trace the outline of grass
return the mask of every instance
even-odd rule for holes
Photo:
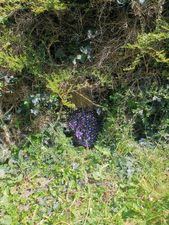
[[[169,220],[168,216],[169,196],[167,174],[167,154],[168,146],[159,146],[148,148],[135,142],[129,138],[123,138],[116,144],[116,148],[112,149],[104,146],[98,141],[93,149],[88,149],[81,147],[76,148],[72,146],[71,140],[64,135],[61,129],[58,129],[52,133],[56,143],[50,148],[45,144],[40,135],[30,137],[27,144],[20,149],[15,147],[11,158],[7,164],[1,165],[0,170],[0,224],[85,224],[97,224],[101,225],[120,224],[159,224],[163,225],[168,224]]]
[[[167,2],[163,5],[164,1],[151,0],[144,4],[140,4],[136,1],[126,1],[122,4],[117,1],[69,1],[47,0],[32,1],[24,0],[7,0],[0,4],[2,13],[0,21],[2,28],[0,63],[0,209],[0,225],[130,225],[169,225],[169,202],[168,177],[169,167],[168,162],[169,138],[169,61],[168,57],[169,47]],[[103,117],[103,130],[93,148],[74,147],[71,138],[65,136],[63,131],[69,113],[75,107],[93,107],[98,109]]]

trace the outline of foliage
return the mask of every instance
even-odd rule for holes
[[[23,10],[29,8],[35,13],[38,14],[48,10],[63,10],[65,7],[63,3],[62,3],[58,0],[47,0],[49,1],[41,0],[33,0],[29,1],[25,0],[21,1],[23,0],[17,1],[19,0],[2,0],[1,4],[2,4],[3,7],[1,7],[1,13],[0,22],[4,23],[7,20],[11,13],[13,13],[18,10]]]
[[[71,72],[66,70],[64,71],[62,70],[56,74],[52,74],[51,76],[52,77],[47,79],[48,83],[47,87],[51,89],[53,92],[54,93],[60,97],[62,104],[66,106],[71,108],[75,108],[75,106],[74,104],[70,102],[71,94],[72,90],[74,90],[72,85],[70,83],[72,76]]]
[[[31,95],[26,99],[25,100],[21,106],[19,112],[23,113],[27,113],[28,115],[32,115],[31,114],[35,116],[39,115],[44,110],[55,110],[57,108],[58,104],[58,96],[54,95],[50,95],[45,93],[41,93],[40,95],[39,93],[37,94]]]
[[[169,63],[169,59],[167,56],[167,50],[166,52],[164,48],[162,51],[159,47],[161,47],[160,43],[163,43],[165,40],[168,44],[169,38],[169,25],[163,21],[158,21],[159,24],[158,25],[156,29],[156,30],[151,33],[140,33],[142,34],[138,35],[137,40],[134,44],[127,44],[127,46],[126,47],[130,49],[134,49],[138,50],[138,54],[136,58],[132,63],[132,65],[128,68],[125,70],[132,70],[136,68],[144,57],[147,55],[148,55],[154,59],[159,63],[164,63],[168,65]]]
[[[1,224],[34,223],[41,223],[49,224],[54,223],[85,224],[124,224],[128,222],[143,224],[148,223],[154,224],[158,223],[163,224],[167,224],[167,206],[168,192],[166,176],[167,162],[164,156],[166,149],[162,152],[160,147],[153,149],[142,148],[131,140],[120,139],[113,154],[108,147],[99,146],[94,149],[77,148],[73,148],[69,140],[58,127],[56,131],[51,127],[48,131],[48,135],[54,136],[55,143],[53,147],[48,147],[44,141],[45,136],[36,135],[28,138],[27,144],[20,150],[15,147],[8,165],[4,165],[0,167],[1,185],[1,200],[0,204],[1,212]],[[126,173],[126,167],[129,175],[129,167],[131,171],[129,177],[121,176]],[[122,145],[127,150],[127,152],[121,149]]]
[[[147,138],[151,137],[156,141],[160,140],[167,141],[168,139],[168,134],[169,130],[168,123],[169,106],[168,85],[161,86],[160,88],[155,84],[150,87],[142,87],[143,89],[130,88],[121,93],[121,91],[116,93],[112,96],[110,96],[110,101],[113,106],[109,114],[110,115],[108,121],[110,129],[118,127],[121,127],[120,123],[126,124],[128,128],[127,133],[129,136],[133,135],[138,140],[142,138]],[[114,129],[114,135],[118,134],[118,130],[117,133]],[[112,126],[110,125],[112,122]]]
[[[7,0],[0,3],[1,10],[0,21],[1,25],[0,79],[0,224],[81,224],[102,225],[117,224],[121,225],[133,224],[169,224],[168,211],[169,201],[168,182],[169,116],[169,80],[168,76],[169,56],[169,37],[168,12],[164,8],[169,2],[153,0],[146,1],[140,0],[85,1],[49,0]],[[72,142],[71,134],[67,131],[67,119],[70,112],[79,107],[95,109],[98,105],[103,117],[103,128],[93,148],[75,147]]]

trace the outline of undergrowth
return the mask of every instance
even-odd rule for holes
[[[30,0],[17,1],[7,0],[0,3],[1,14],[0,19],[1,32],[0,43],[0,183],[0,224],[4,225],[33,224],[61,224],[108,225],[112,224],[137,225],[147,225],[151,224],[162,225],[169,224],[168,157],[169,139],[169,48],[168,1],[146,0],[102,1]],[[94,109],[102,118],[102,129],[93,148],[74,147],[71,135],[67,130],[67,123],[70,113],[79,108],[87,108]]]
[[[168,190],[167,175],[168,165],[166,155],[169,146],[150,146],[137,143],[123,134],[120,140],[116,142],[116,147],[105,146],[98,141],[94,149],[86,149],[82,147],[74,148],[71,143],[71,140],[66,137],[61,129],[54,130],[50,128],[51,135],[55,137],[55,142],[53,146],[49,147],[47,137],[38,135],[27,138],[27,144],[20,149],[14,147],[12,151],[12,156],[7,164],[2,165],[0,170],[1,180],[1,200],[0,204],[1,214],[1,224],[88,224],[168,224]]]

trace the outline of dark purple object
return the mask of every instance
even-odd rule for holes
[[[79,109],[81,110],[76,110],[71,116],[69,120],[68,125],[69,129],[72,131],[73,135],[73,140],[75,145],[81,145],[79,146],[89,147],[89,148],[93,146],[97,138],[97,137],[99,130],[99,126],[96,112],[94,110],[84,109]]]

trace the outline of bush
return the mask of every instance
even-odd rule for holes
[[[168,224],[167,210],[168,204],[167,159],[169,124],[169,82],[168,78],[169,54],[169,40],[168,11],[164,8],[169,2],[153,0],[99,1],[35,0],[8,0],[0,2],[1,10],[0,21],[1,25],[0,80],[0,215],[0,224],[105,224]],[[103,118],[103,128],[93,148],[77,147],[73,146],[71,135],[67,130],[67,119],[69,115],[76,108],[89,108],[98,112]]]

